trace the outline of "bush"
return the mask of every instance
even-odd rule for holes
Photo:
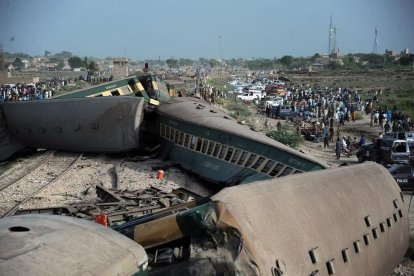
[[[271,138],[279,142],[289,146],[293,148],[297,148],[304,140],[303,136],[299,133],[299,134],[292,130],[290,126],[286,125],[282,125],[282,127],[280,131],[274,130],[267,132],[266,135]]]
[[[251,114],[247,107],[241,104],[234,102],[233,103],[229,103],[226,107],[229,111],[232,111],[231,116],[237,119],[238,118],[245,118],[251,115]]]

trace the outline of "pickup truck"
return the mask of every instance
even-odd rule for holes
[[[241,95],[238,95],[236,98],[236,100],[243,101],[243,102],[246,101],[252,102],[253,101],[260,101],[264,96],[262,92],[256,93],[258,92],[246,92]]]

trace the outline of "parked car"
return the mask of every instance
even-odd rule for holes
[[[373,143],[367,143],[361,146],[358,150],[356,154],[359,162],[361,163],[368,160],[372,161],[379,162],[385,165],[389,164],[402,163],[409,163],[410,157],[410,151],[409,147],[408,142],[404,140],[385,139],[381,139]]]
[[[388,169],[388,170],[392,176],[393,176],[397,183],[403,191],[414,191],[414,170],[411,164],[395,164]]]
[[[367,143],[360,146],[356,154],[356,158],[357,157],[359,162],[361,163],[365,161],[376,161],[376,155],[374,147],[375,145],[372,143]]]
[[[405,140],[395,140],[381,139],[381,159],[384,165],[388,164],[403,163],[409,163],[410,157],[410,151],[408,142]]]

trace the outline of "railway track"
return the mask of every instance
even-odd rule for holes
[[[54,183],[68,171],[72,168],[75,163],[81,158],[82,154],[77,154],[61,152],[54,152],[44,159],[37,165],[32,168],[25,174],[21,176],[17,179],[5,185],[0,188],[0,216],[10,216],[14,214],[21,204],[26,202],[41,191]]]
[[[48,151],[44,153],[45,157],[39,162],[33,166],[32,166],[27,170],[16,178],[7,180],[3,183],[0,183],[0,193],[5,189],[11,185],[12,185],[17,182],[24,179],[25,178],[30,174],[30,172],[35,170],[40,166],[47,162],[55,153],[57,151]]]

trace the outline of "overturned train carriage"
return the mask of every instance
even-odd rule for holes
[[[229,186],[241,183],[245,183],[282,176],[327,168],[328,166],[314,158],[301,153],[260,133],[251,130],[239,124],[232,118],[222,111],[193,98],[175,98],[159,106],[160,118],[159,122],[160,134],[164,144],[164,149],[170,159],[175,162],[209,180]]]
[[[268,180],[227,188],[212,197],[210,202],[191,209],[127,228],[123,232],[145,247],[150,257],[150,275],[213,275],[217,274],[268,275],[388,275],[402,258],[408,247],[408,217],[399,188],[392,177],[382,166],[372,163],[332,169]]]
[[[3,113],[9,136],[15,141],[25,146],[52,149],[60,149],[78,152],[120,152],[138,148],[139,144],[140,126],[143,119],[144,99],[135,97],[101,97],[97,98],[63,99],[22,102],[12,102],[2,103],[0,107]]]

